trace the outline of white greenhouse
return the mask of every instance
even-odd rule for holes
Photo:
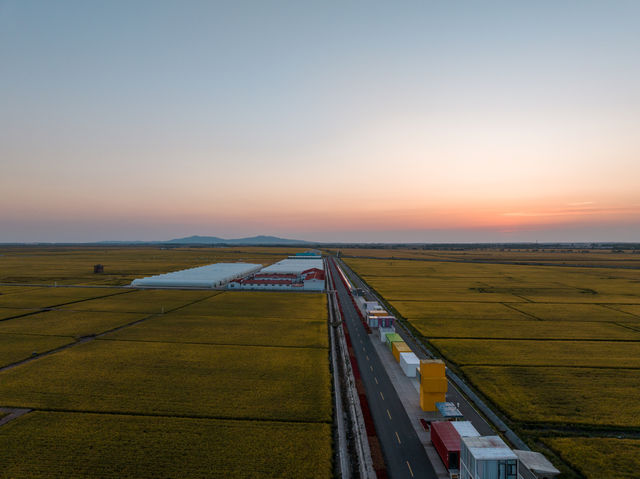
[[[274,274],[272,273],[285,274],[300,274],[304,271],[315,268],[324,271],[323,259],[285,259],[262,269],[261,273],[267,273]]]
[[[234,279],[240,278],[256,272],[262,268],[262,264],[240,263],[217,263],[209,265],[177,271],[143,278],[135,279],[131,284],[132,287],[144,288],[212,288],[219,287]]]

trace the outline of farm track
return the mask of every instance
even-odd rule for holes
[[[10,422],[18,418],[27,413],[32,411],[32,409],[26,408],[10,408],[2,407],[0,409],[0,413],[4,413],[8,415],[0,418],[0,427],[1,427]]]
[[[112,411],[79,409],[47,408],[13,408],[9,406],[0,410],[4,409],[14,411],[23,411],[19,415],[37,411],[44,412],[63,413],[86,414],[94,414],[114,416],[135,417],[148,417],[171,418],[222,420],[227,420],[251,422],[285,423],[308,424],[332,424],[332,420],[296,419],[264,418],[265,417],[228,416],[176,414],[163,414],[145,413],[130,411]],[[1,427],[4,423],[2,422],[10,416],[5,416],[0,422]],[[12,419],[19,417],[15,415]]]
[[[162,343],[177,344],[200,345],[225,346],[253,347],[260,348],[296,349],[316,349],[325,350],[329,349],[328,346],[298,346],[284,345],[262,344],[223,343],[207,342],[181,341],[153,340],[128,339],[124,338],[98,338],[102,341],[134,342],[149,343]],[[108,333],[100,333],[104,335]]]
[[[53,311],[58,310],[59,307],[83,302],[88,301],[121,295],[133,292],[133,290],[129,291],[126,291],[88,298],[61,303],[54,305],[42,308],[35,309],[33,308],[14,308],[17,309],[24,309],[29,311],[29,312],[6,318],[0,319],[0,321],[5,321],[29,316],[49,311]],[[66,311],[75,311],[73,310],[66,309]]]

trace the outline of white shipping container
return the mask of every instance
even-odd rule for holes
[[[381,328],[379,329],[380,337],[380,341],[383,343],[387,342],[386,341],[386,334],[389,333],[395,333],[395,329],[393,327],[391,328]]]
[[[417,370],[420,366],[420,362],[418,358],[415,354],[411,352],[405,353],[400,353],[400,366],[407,377],[415,377]]]
[[[364,305],[365,311],[369,311],[373,310],[380,309],[380,306],[378,302],[374,301],[363,301]]]
[[[461,437],[480,437],[480,434],[475,428],[470,421],[452,421],[453,426]]]

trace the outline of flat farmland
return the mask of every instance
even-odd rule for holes
[[[238,317],[262,319],[267,318],[282,318],[326,320],[327,315],[326,308],[326,299],[322,294],[239,291],[228,291],[221,295],[213,297],[186,307],[180,310],[186,315],[209,315],[217,317]]]
[[[398,259],[426,260],[431,261],[450,261],[475,263],[479,262],[525,264],[543,264],[569,266],[640,267],[640,256],[636,251],[588,250],[590,251],[563,248],[549,249],[527,248],[500,249],[496,248],[490,249],[465,249],[461,251],[411,248],[345,248],[340,250],[341,256],[359,258]]]
[[[515,309],[541,320],[570,321],[591,321],[620,322],[637,321],[638,318],[629,313],[618,311],[617,308],[606,305],[595,304],[557,303],[548,303],[532,302],[530,303],[514,304],[509,306]]]
[[[46,477],[57,478],[81,478],[90,477],[113,478],[182,478],[186,477],[239,478],[259,477],[286,478],[310,477],[331,478],[331,433],[329,424],[291,423],[260,421],[207,420],[188,418],[154,417],[75,413],[32,412],[0,428],[0,478],[27,479]]]
[[[41,284],[53,285],[56,281],[59,284],[126,285],[136,278],[219,262],[235,262],[240,261],[267,265],[283,259],[288,255],[304,250],[300,248],[232,247],[177,247],[167,248],[155,246],[125,247],[95,246],[52,247],[24,246],[0,247],[0,283]],[[96,264],[103,264],[104,273],[94,275],[92,267]]]
[[[30,289],[22,293],[16,293],[4,295],[0,295],[0,307],[17,309],[21,308],[30,309],[34,309],[59,306],[65,304],[80,302],[88,299],[112,296],[122,294],[126,294],[126,291],[110,288],[83,288],[61,287]]]
[[[185,290],[128,290],[123,294],[70,304],[62,307],[63,310],[74,311],[111,312],[134,313],[145,313],[149,314],[160,313],[183,307],[195,302],[218,295],[218,291],[197,290],[193,291]]]
[[[640,403],[636,394],[640,386],[640,371],[633,369],[575,368],[558,366],[550,367],[486,366],[467,366],[462,369],[473,383],[481,389],[494,403],[516,420],[528,423],[558,423],[626,427],[636,428],[640,426]]]
[[[611,308],[619,310],[627,313],[633,315],[636,319],[636,321],[640,320],[640,304],[635,304],[623,305],[618,304],[614,305],[611,305]]]
[[[406,318],[457,320],[481,319],[490,320],[526,320],[537,319],[515,309],[510,305],[506,305],[502,303],[480,302],[481,303],[467,302],[441,302],[435,301],[431,302],[415,301],[392,301],[393,306]]]
[[[26,314],[29,314],[40,310],[42,308],[31,308],[33,309],[22,308],[18,309],[14,308],[6,308],[0,307],[0,320],[2,320]]]
[[[640,455],[640,441],[607,437],[565,437],[561,438],[543,438],[543,442],[567,459],[572,465],[589,479],[627,479],[637,477],[638,473],[637,464],[637,459]],[[615,465],[612,465],[612,458],[615,458]]]
[[[614,342],[604,341],[570,340],[566,341],[550,340],[524,340],[514,341],[498,339],[435,339],[430,342],[446,357],[453,358],[458,365],[475,365],[479,364],[494,365],[559,366],[602,367],[613,368],[617,367],[640,368],[640,341],[622,341]],[[633,332],[636,339],[639,337]]]
[[[636,436],[640,429],[640,320],[640,282],[637,270],[581,267],[488,263],[453,260],[459,253],[452,253],[447,262],[413,260],[348,258],[344,261],[385,299],[417,331],[424,343],[437,351],[505,416],[515,428],[524,428],[533,448],[540,443],[538,439],[548,429],[568,430],[587,436],[609,435],[621,428]],[[566,448],[553,447],[555,452],[580,475]],[[621,254],[619,259],[626,266],[637,259]],[[640,456],[635,455],[632,461],[636,471],[640,466]],[[555,438],[564,441],[562,433],[556,433]],[[636,447],[640,440],[630,439]],[[586,254],[579,261],[586,261]],[[605,477],[597,474],[589,477]]]
[[[253,345],[287,347],[328,348],[328,342],[326,321],[295,318],[280,319],[268,318],[261,319],[249,318],[206,316],[188,316],[180,310],[157,318],[107,335],[105,339],[152,341],[238,345]]]
[[[73,337],[53,336],[47,336],[27,334],[0,334],[0,367],[29,358],[34,352],[39,353],[43,353],[73,342]],[[2,405],[2,401],[0,401],[0,406]]]
[[[516,339],[530,339],[551,340],[555,339],[580,340],[627,340],[631,339],[640,341],[640,327],[629,329],[629,324],[620,325],[608,322],[592,321],[552,321],[485,319],[466,320],[462,319],[412,319],[411,324],[425,337],[430,338],[432,342],[439,338],[464,338],[501,339],[505,340]]]
[[[15,333],[78,337],[95,335],[132,322],[145,318],[147,314],[135,313],[117,313],[82,311],[50,310],[20,317],[0,322],[0,333]]]
[[[154,342],[95,340],[4,372],[1,376],[0,404],[14,407],[21,406],[38,409],[154,414],[159,415],[228,418],[251,418],[327,422],[331,420],[331,391],[326,350],[311,348],[288,348],[232,346]]]
[[[32,411],[0,427],[0,477],[14,478],[95,477],[333,477],[331,378],[329,364],[326,298],[325,294],[228,292],[197,290],[131,290],[102,286],[98,288],[64,287],[0,286],[0,365],[31,358],[28,362],[0,371],[0,408],[28,408]],[[23,263],[24,273],[15,265],[13,280],[22,277],[41,285],[52,279],[77,285],[110,279],[89,273],[74,273],[92,262],[97,251],[62,251],[54,249]],[[135,248],[112,251],[126,265],[118,281],[130,281],[129,272],[162,273],[174,268],[159,249],[139,251]],[[173,260],[209,263],[214,256],[266,263],[282,259],[291,250],[219,251],[185,249],[181,252],[171,251]],[[37,264],[44,276],[40,277],[31,269]],[[53,354],[39,355],[56,348]]]

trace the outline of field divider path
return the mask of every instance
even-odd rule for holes
[[[283,423],[306,424],[332,424],[332,420],[312,419],[289,419],[258,417],[236,416],[195,415],[193,414],[175,414],[147,413],[132,411],[113,411],[81,409],[47,408],[36,407],[34,408],[24,408],[2,407],[0,413],[4,410],[11,411],[23,411],[20,415],[30,412],[43,412],[104,415],[134,417],[150,417],[173,418],[216,420],[227,420],[253,422],[268,422]],[[0,425],[3,425],[2,421],[7,419],[9,415],[0,419]]]
[[[58,311],[60,306],[62,306],[100,299],[130,293],[134,291],[122,291],[120,292],[114,293],[88,298],[81,299],[40,308],[16,308],[19,309],[24,309],[29,311],[27,313],[0,319],[0,321],[5,321],[24,317],[50,311]],[[63,309],[66,311],[73,311],[75,310]]]
[[[2,407],[0,409],[0,413],[6,413],[8,414],[0,419],[0,427],[1,427],[10,422],[32,411],[32,409],[26,408],[8,408]]]
[[[618,312],[624,313],[631,316],[636,319],[640,320],[640,316],[637,315],[633,313],[616,308],[612,305],[607,303],[595,303],[605,308]]]
[[[217,295],[217,293],[210,296],[204,297],[182,305],[175,308],[166,310],[162,313],[154,313],[148,316],[94,335],[85,336],[77,339],[70,343],[48,351],[34,355],[28,358],[0,367],[0,373],[31,362],[36,360],[85,343],[92,341],[105,335],[143,322],[151,319],[183,308]]]
[[[517,306],[512,306],[513,303],[504,302],[500,303],[498,303],[503,305],[506,307],[525,315],[530,317],[537,321],[544,321],[540,318],[539,318],[532,314],[521,310],[516,307]]]
[[[232,343],[208,342],[182,341],[160,340],[129,339],[125,338],[105,338],[99,337],[101,341],[135,342],[146,343],[163,343],[176,344],[221,346],[240,347],[272,348],[283,349],[312,349],[327,350],[329,346],[303,346],[285,345],[263,344],[254,344]],[[100,335],[107,334],[107,332]]]

